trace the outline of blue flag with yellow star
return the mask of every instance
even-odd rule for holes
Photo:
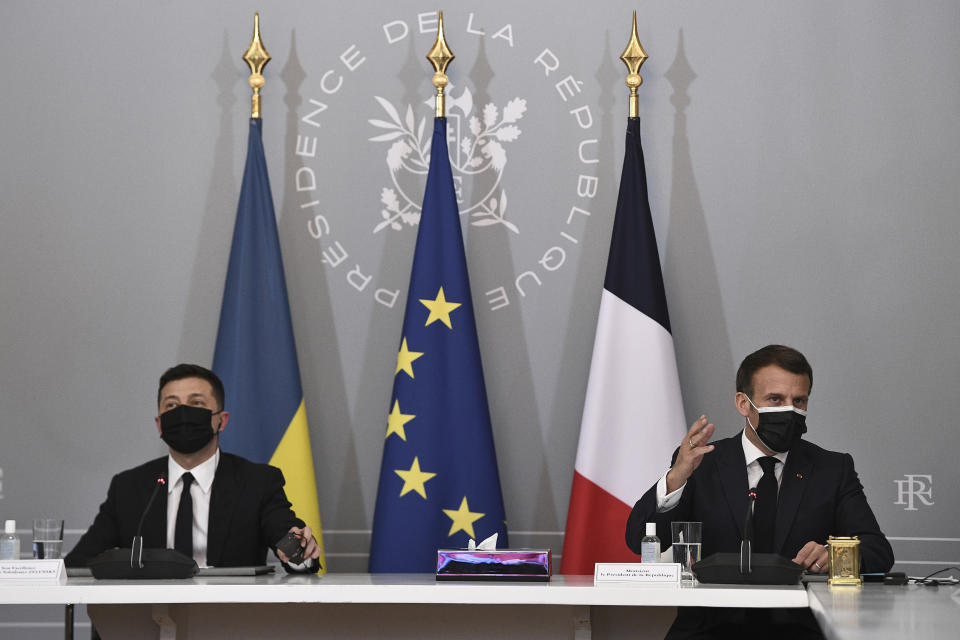
[[[460,222],[446,140],[446,118],[435,118],[432,150],[386,427],[383,456],[373,524],[370,560],[370,573],[436,572],[438,548],[465,548],[470,537],[478,541],[499,532],[498,547],[508,546],[505,517],[473,309]]]

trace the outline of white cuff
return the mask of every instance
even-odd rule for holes
[[[681,497],[683,489],[686,485],[686,482],[674,491],[668,494],[667,491],[666,472],[660,479],[657,484],[657,513],[667,512],[677,506]]]
[[[296,573],[305,573],[313,570],[314,564],[317,560],[312,558],[308,558],[301,562],[296,564],[292,563],[286,563],[289,570]]]

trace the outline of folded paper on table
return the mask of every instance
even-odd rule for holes
[[[0,561],[0,580],[7,581],[20,581],[24,580],[62,582],[66,582],[66,572],[63,559],[22,559]]]
[[[611,583],[658,584],[672,584],[679,585],[681,576],[681,565],[677,563],[651,563],[595,563],[594,584]]]

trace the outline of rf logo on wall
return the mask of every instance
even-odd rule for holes
[[[893,504],[900,505],[905,505],[903,510],[912,511],[917,511],[919,507],[915,506],[917,502],[925,506],[930,506],[934,505],[932,494],[932,475],[926,474],[905,474],[903,480],[896,480],[894,481],[898,488],[898,500]]]

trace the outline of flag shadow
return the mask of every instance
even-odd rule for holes
[[[471,284],[487,392],[504,500],[510,546],[514,548],[530,547],[559,549],[561,540],[548,534],[559,529],[557,506],[552,487],[547,449],[548,437],[543,433],[544,425],[539,413],[521,306],[515,297],[508,306],[491,310],[485,292],[475,288],[479,278],[471,277]],[[481,265],[496,265],[498,271],[514,274],[514,259],[511,249],[512,232],[504,225],[481,227],[471,226],[471,217],[461,215],[461,225],[467,230],[465,247],[471,272],[479,274]],[[480,39],[475,62],[467,75],[474,84],[474,105],[478,108],[493,101],[490,90],[495,74],[487,56],[485,39]],[[535,486],[531,470],[540,475]]]
[[[300,368],[301,383],[306,406],[314,468],[328,571],[354,571],[353,566],[342,566],[338,554],[344,541],[327,532],[327,528],[354,528],[356,520],[349,511],[364,513],[362,494],[357,488],[360,484],[355,439],[350,423],[346,386],[340,365],[341,357],[326,270],[304,268],[313,265],[316,244],[304,230],[305,224],[318,210],[301,211],[295,202],[278,208],[284,213],[277,223],[283,252],[288,293]],[[287,180],[305,165],[295,152],[298,134],[299,110],[302,104],[300,90],[306,76],[297,52],[296,30],[292,29],[289,55],[278,76],[285,89],[283,100],[286,112],[283,153],[293,164],[285,173],[279,193],[286,194]],[[330,488],[339,487],[350,493],[349,499],[337,501]]]
[[[669,227],[664,262],[664,275],[686,416],[697,416],[706,412],[717,425],[716,438],[734,434],[741,422],[735,416],[731,400],[733,394],[732,381],[735,369],[713,251],[693,167],[687,128],[686,110],[691,102],[689,88],[696,76],[685,53],[682,28],[678,37],[677,53],[665,76],[674,91],[670,99],[675,109]]]
[[[562,498],[564,509],[563,518],[558,520],[558,529],[565,530],[574,470],[598,316],[598,312],[614,219],[619,167],[615,139],[623,133],[616,125],[625,121],[624,115],[612,113],[616,103],[614,88],[622,85],[623,76],[617,74],[617,54],[611,50],[611,33],[607,29],[604,33],[604,47],[594,76],[599,90],[597,99],[599,130],[598,162],[595,173],[598,178],[597,194],[610,193],[612,198],[599,198],[585,206],[591,211],[590,223],[585,226],[581,234],[581,253],[573,286],[573,300],[582,301],[581,310],[572,312],[563,342],[564,353],[562,361],[566,363],[578,363],[576,367],[568,365],[564,367],[558,378],[557,389],[570,392],[555,394],[552,418],[553,424],[561,424],[570,437],[564,441],[568,450],[564,458],[570,462],[559,470],[558,486],[565,488]],[[562,557],[558,567],[563,570]]]
[[[177,352],[177,362],[211,363],[217,328],[203,312],[216,300],[216,306],[210,310],[218,316],[227,264],[223,256],[229,256],[230,247],[239,191],[233,170],[237,160],[235,140],[235,125],[237,101],[234,91],[242,77],[229,44],[228,31],[224,29],[221,55],[210,77],[218,87],[217,102],[220,107],[220,122],[211,162],[212,169],[209,187],[198,229],[194,236],[198,240]],[[211,251],[210,238],[216,238],[223,246]],[[175,363],[159,363],[162,369]]]
[[[343,485],[338,510],[350,516],[338,526],[364,531],[363,536],[356,536],[349,542],[354,553],[351,570],[365,572],[368,568],[372,523],[394,377],[394,367],[400,343],[416,238],[418,228],[405,225],[399,232],[385,226],[379,233],[391,235],[385,243],[373,282],[396,282],[401,293],[389,310],[375,302],[368,319],[367,339],[360,376],[365,391],[358,394],[352,409],[354,436],[360,443],[356,449],[359,465],[356,482],[353,486]],[[430,67],[415,49],[416,39],[410,37],[405,60],[396,77],[404,90],[400,104],[413,106],[415,110],[427,99],[419,91],[426,87],[430,76],[424,71]],[[419,195],[424,193],[426,176],[422,177],[417,187]],[[365,494],[371,496],[369,509],[361,496]],[[362,511],[355,510],[357,501],[362,505]],[[432,123],[432,116],[428,116],[428,129]]]

